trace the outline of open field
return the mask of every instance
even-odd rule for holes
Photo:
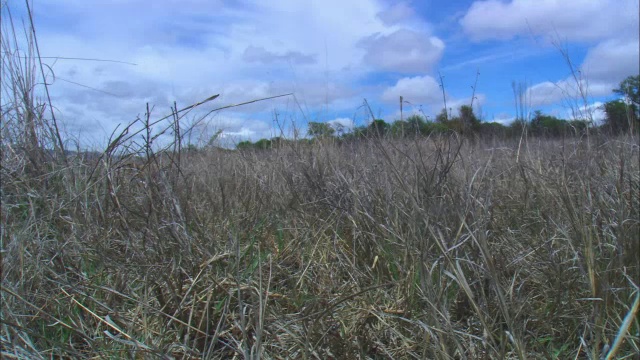
[[[126,158],[127,148],[116,148],[99,161],[72,158],[66,163],[55,159],[36,164],[24,151],[5,146],[2,156],[2,358],[307,358],[421,358],[432,359],[557,358],[636,358],[640,352],[640,324],[637,317],[640,277],[640,177],[638,140],[633,137],[576,137],[560,139],[468,140],[454,134],[402,140],[372,139],[348,143],[320,141],[305,145],[294,143],[267,151],[225,151],[213,149],[155,155],[136,165]]]

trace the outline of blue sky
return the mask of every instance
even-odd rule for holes
[[[293,126],[304,135],[308,121],[363,125],[368,121],[362,100],[366,98],[376,115],[390,122],[400,117],[398,99],[401,94],[407,102],[404,113],[422,111],[431,118],[443,108],[443,95],[438,83],[440,73],[443,77],[448,108],[470,103],[472,88],[479,70],[474,106],[485,121],[509,122],[515,115],[512,82],[526,84],[528,108],[569,118],[571,99],[577,97],[575,81],[559,49],[567,50],[572,63],[588,83],[588,106],[593,109],[603,102],[615,98],[610,90],[628,75],[639,74],[639,8],[636,0],[438,1],[325,0],[321,1],[278,0],[270,1],[170,0],[150,2],[139,0],[34,0],[33,8],[42,56],[117,60],[133,64],[57,59],[44,59],[56,75],[50,90],[59,116],[70,136],[101,145],[118,123],[126,123],[143,114],[147,102],[155,106],[152,119],[166,115],[175,100],[181,108],[219,93],[221,97],[186,116],[185,123],[197,121],[198,116],[216,107],[287,93],[296,95],[214,113],[201,121],[191,141],[202,141],[219,129],[228,141],[255,140],[279,135],[275,118],[290,136]],[[16,18],[25,12],[17,1],[11,10]]]

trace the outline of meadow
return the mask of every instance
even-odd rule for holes
[[[224,150],[215,148],[139,155],[145,150],[114,144],[99,157],[80,154],[63,158],[50,152],[37,156],[4,143],[2,165],[2,357],[7,358],[423,358],[446,359],[479,358],[635,358],[640,349],[638,317],[640,175],[637,138],[629,136],[605,137],[474,139],[450,134],[402,139],[372,138],[351,143],[329,139],[310,142],[292,142],[270,150]]]
[[[425,124],[429,134],[395,136],[364,132],[356,137],[318,136],[314,139],[280,139],[234,150],[186,144],[178,110],[165,121],[174,139],[159,149],[151,115],[136,123],[144,126],[139,134],[130,126],[110,137],[107,148],[89,153],[60,129],[49,94],[32,22],[27,22],[26,52],[18,52],[20,33],[8,19],[3,26],[2,65],[0,252],[1,257],[0,356],[4,359],[517,359],[637,359],[640,353],[640,147],[634,130],[612,135],[537,116],[560,129],[553,137],[528,133],[525,126],[515,134],[455,132],[434,123]],[[627,116],[628,106],[618,101],[620,118]]]

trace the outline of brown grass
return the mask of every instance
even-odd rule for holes
[[[255,152],[203,151],[183,153],[180,164],[169,153],[156,157],[145,166],[116,171],[105,159],[89,179],[90,167],[78,159],[67,169],[51,161],[41,179],[33,179],[20,168],[12,172],[3,166],[3,329],[3,355],[35,357],[66,356],[213,358],[240,356],[247,358],[540,358],[599,357],[612,344],[638,293],[638,224],[639,192],[638,145],[628,138],[600,139],[588,149],[583,140],[530,140],[516,162],[517,143],[470,142],[452,135],[411,141],[370,140],[356,144],[319,144]],[[617,356],[638,354],[638,320],[633,318]],[[5,157],[3,164],[17,164],[17,158]]]

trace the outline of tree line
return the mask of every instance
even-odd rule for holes
[[[602,133],[614,135],[632,132],[637,134],[640,129],[640,75],[627,77],[613,92],[623,98],[606,102],[602,107],[605,116],[603,122],[597,126],[588,119],[578,120],[569,120],[546,114],[539,110],[534,111],[530,119],[516,118],[509,126],[496,122],[486,122],[479,119],[470,105],[459,106],[457,115],[448,114],[445,108],[432,122],[421,114],[413,114],[405,120],[399,120],[389,123],[382,119],[375,119],[367,125],[356,127],[349,131],[321,122],[309,122],[307,134],[310,138],[297,140],[304,142],[311,142],[315,139],[325,139],[330,138],[348,141],[361,138],[384,137],[401,138],[453,132],[465,135],[492,136],[508,137],[519,136],[525,131],[530,136],[558,137],[580,135],[589,128]],[[281,137],[262,139],[256,142],[244,141],[237,144],[237,149],[265,149],[282,146],[287,140]]]

